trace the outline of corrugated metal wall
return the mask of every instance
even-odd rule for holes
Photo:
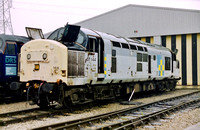
[[[173,35],[161,36],[161,45],[170,49],[174,51],[176,49],[178,49],[177,58],[179,60],[180,64],[180,75],[182,78],[178,83],[178,84],[183,85],[200,85],[200,33],[193,33],[195,34],[191,34]],[[154,44],[153,41],[153,37],[143,37],[141,38],[136,38],[146,42],[148,42]]]
[[[84,21],[77,23],[77,24],[87,28],[93,29],[99,31],[111,33],[117,35],[128,37],[144,37],[162,35],[170,35],[183,34],[196,33],[200,32],[200,23],[199,25],[200,17],[200,11],[196,10],[177,9],[171,8],[166,8],[146,6],[132,5],[128,5],[117,9],[103,14]]]
[[[200,85],[200,33],[196,34],[196,33],[194,34],[188,34],[178,35],[162,36],[162,45],[172,50],[178,49],[177,59],[180,61],[180,74],[182,78],[179,82],[179,84],[186,85]]]
[[[142,41],[145,42],[154,44],[154,37],[153,36],[151,37],[145,37],[137,38],[137,39]]]

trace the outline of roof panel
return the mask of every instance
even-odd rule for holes
[[[166,35],[179,34],[194,33],[200,32],[200,23],[199,25],[200,17],[200,10],[177,9],[173,8],[155,7],[150,6],[132,5],[129,5],[122,7],[95,17],[86,20],[78,23],[77,24],[82,26],[88,28],[100,31],[105,32],[111,33],[124,36],[127,37],[140,37],[147,36]]]

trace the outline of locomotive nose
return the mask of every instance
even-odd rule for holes
[[[61,79],[62,81],[66,81],[67,73],[67,62],[68,52],[67,47],[58,42],[50,40],[45,40],[41,39],[39,40],[35,40],[31,41],[24,46],[23,46],[21,51],[22,55],[21,60],[21,67],[20,80],[26,82],[32,80],[37,80],[49,82],[53,82],[55,83],[57,79]]]

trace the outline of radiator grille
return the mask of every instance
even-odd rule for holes
[[[84,64],[85,54],[84,52],[74,51],[69,50],[68,53],[68,76],[71,77],[77,77],[84,76]]]

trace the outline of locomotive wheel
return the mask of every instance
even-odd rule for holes
[[[170,91],[174,91],[176,86],[176,81],[172,81],[170,85]]]
[[[47,95],[43,95],[45,94],[41,95],[40,95],[38,103],[37,103],[40,107],[41,108],[47,108],[49,104],[48,102],[48,98]]]
[[[66,108],[70,111],[72,111],[72,103],[70,97],[65,97],[63,103],[64,107]]]
[[[164,84],[165,86],[164,82],[158,82],[156,86],[156,91],[160,92],[164,91]]]

